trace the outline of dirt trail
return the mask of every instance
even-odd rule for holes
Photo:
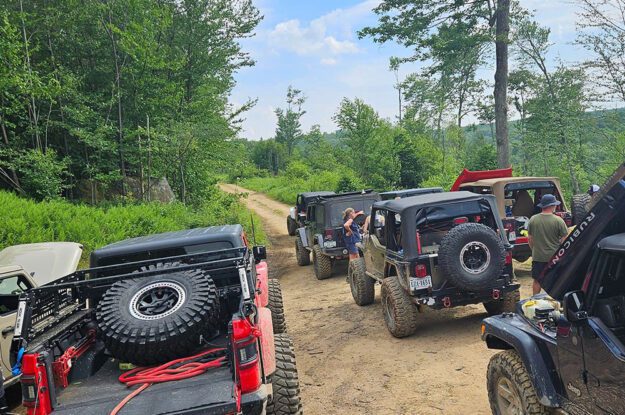
[[[269,267],[282,284],[288,330],[294,341],[305,414],[490,414],[485,383],[486,368],[492,352],[485,347],[479,336],[480,322],[487,315],[480,304],[435,312],[427,311],[420,315],[421,322],[417,334],[405,339],[395,339],[387,331],[383,322],[378,285],[376,289],[376,301],[372,306],[360,307],[354,303],[345,279],[346,267],[335,269],[334,277],[323,281],[317,281],[311,267],[298,267],[294,255],[294,239],[286,234],[286,218],[290,208],[263,195],[232,185],[222,185],[222,189],[229,192],[248,193],[244,203],[260,216],[271,243],[269,251]],[[523,271],[521,296],[529,295],[530,279]]]

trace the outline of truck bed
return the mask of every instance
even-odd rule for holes
[[[202,375],[188,379],[152,385],[128,402],[119,413],[119,415],[142,415],[151,414],[155,415],[174,414],[223,414],[236,412],[236,400],[234,394],[234,383],[228,366],[209,370]],[[110,413],[120,401],[139,386],[128,388],[117,380],[121,372],[116,360],[109,359],[96,374],[82,381],[74,383],[60,393],[58,400],[59,404],[54,411],[54,415],[105,415]]]

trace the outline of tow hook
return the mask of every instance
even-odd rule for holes
[[[500,299],[501,294],[499,289],[493,289],[492,293],[492,297],[495,301],[496,300]]]
[[[447,308],[451,307],[451,301],[450,297],[444,297],[443,300],[443,304],[445,308]]]

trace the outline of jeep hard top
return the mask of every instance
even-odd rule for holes
[[[309,202],[319,196],[325,196],[334,195],[336,192],[328,191],[316,191],[312,192],[298,193],[296,200],[296,206],[290,208],[290,212],[287,218],[287,229],[290,236],[295,236],[297,228],[304,226],[304,222],[306,218],[306,211]]]
[[[482,326],[482,338],[489,348],[504,350],[492,357],[488,367],[487,378],[489,401],[494,414],[520,413],[547,414],[557,409],[572,414],[625,414],[623,395],[625,388],[625,163],[616,172],[593,201],[590,211],[562,244],[539,279],[547,294],[541,294],[518,303],[514,312],[485,319]]]
[[[29,290],[21,295],[11,358],[22,371],[23,403],[30,415],[175,414],[232,414],[241,412],[255,414],[288,414],[301,412],[296,368],[291,344],[287,334],[276,328],[275,336],[270,307],[281,302],[279,287],[267,279],[264,247],[251,248],[240,224],[180,231],[131,239],[113,244],[93,252],[90,269],[76,271],[53,283]],[[139,367],[128,371],[130,363]]]
[[[423,194],[436,193],[440,193],[444,190],[440,187],[432,187],[430,188],[417,188],[411,189],[395,190],[383,192],[380,193],[381,200],[389,200],[399,198],[404,198]]]
[[[502,231],[503,226],[499,217],[494,196],[461,191],[427,194],[403,199],[377,202],[373,205],[369,229],[364,241],[364,248],[361,259],[350,262],[348,279],[355,302],[360,305],[368,305],[374,301],[374,281],[382,282],[382,301],[385,323],[391,334],[397,337],[408,336],[416,331],[418,311],[425,306],[437,309],[483,302],[489,313],[498,313],[511,307],[518,299],[519,284],[514,280],[511,262],[510,246]]]
[[[313,255],[313,264],[317,279],[325,279],[331,276],[334,261],[348,258],[348,253],[343,236],[343,212],[349,207],[364,213],[355,220],[361,226],[365,223],[366,216],[370,214],[372,204],[380,199],[379,194],[368,189],[361,192],[352,192],[323,196],[319,196],[309,203],[307,210],[307,215],[304,227],[297,229],[297,235],[295,245],[298,264],[302,266],[310,264],[310,251]]]
[[[1,367],[5,388],[19,381],[19,375],[13,373],[10,364],[10,352],[18,305],[19,295],[31,289],[52,282],[76,270],[82,255],[82,246],[76,243],[64,242],[51,242],[16,245],[8,247],[0,251],[0,350],[2,363]]]
[[[512,168],[486,171],[471,171],[464,169],[452,186],[451,191],[463,190],[481,194],[493,194],[496,198],[497,209],[501,217],[510,242],[514,245],[513,252],[513,258],[523,263],[532,255],[527,239],[527,233],[529,220],[534,214],[541,213],[537,206],[543,194],[551,193],[562,203],[556,208],[556,214],[562,217],[568,226],[572,226],[572,216],[567,209],[566,204],[562,196],[559,179],[555,177],[512,177]]]

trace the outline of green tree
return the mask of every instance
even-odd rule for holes
[[[288,155],[291,156],[295,145],[302,139],[301,122],[301,118],[305,113],[302,107],[306,99],[301,90],[296,89],[289,85],[287,92],[286,101],[286,109],[278,108],[274,111],[278,119],[276,131],[276,141],[286,146]]]

